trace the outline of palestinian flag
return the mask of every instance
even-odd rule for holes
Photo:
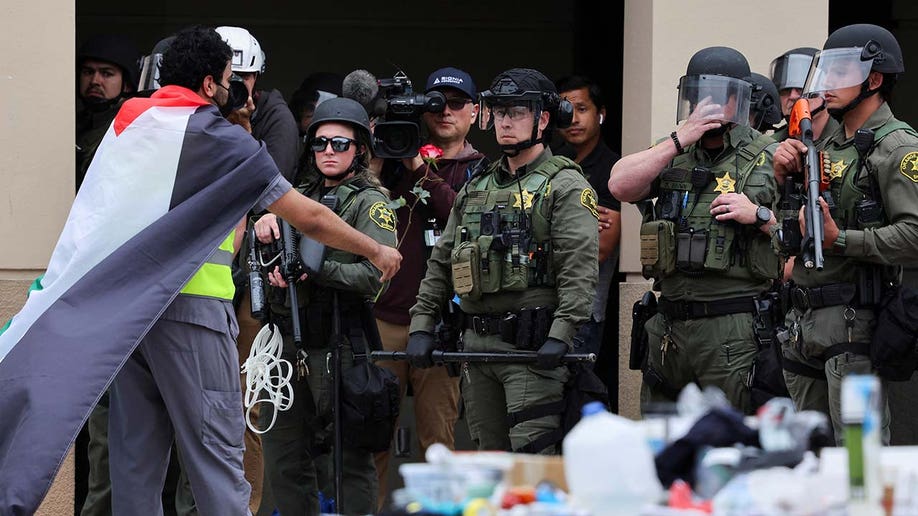
[[[221,117],[217,109],[189,89],[167,85],[151,97],[127,100],[100,144],[44,275],[0,338],[0,514],[33,514],[45,496],[68,450],[96,402],[143,337],[190,278],[260,198],[262,205],[276,200],[262,197],[285,182],[263,145]]]

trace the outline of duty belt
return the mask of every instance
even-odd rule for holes
[[[843,305],[850,305],[854,299],[857,293],[857,288],[855,284],[851,283],[837,283],[816,287],[793,287],[791,290],[791,302],[795,309],[801,312],[811,309]]]
[[[516,334],[517,315],[509,312],[504,314],[466,314],[464,327],[472,330],[480,336],[485,336],[494,335],[508,337]]]
[[[755,313],[755,297],[748,297],[732,298],[707,302],[697,301],[672,301],[661,297],[658,301],[658,311],[664,314],[667,318],[678,320],[687,320],[741,313]]]

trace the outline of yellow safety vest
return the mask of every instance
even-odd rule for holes
[[[235,288],[232,278],[231,265],[233,258],[234,250],[233,246],[235,231],[233,230],[182,289],[179,294],[201,297],[232,300],[235,293]]]

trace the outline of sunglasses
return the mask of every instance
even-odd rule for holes
[[[356,140],[339,136],[328,138],[324,136],[319,137],[314,137],[310,142],[310,149],[314,152],[320,152],[324,151],[330,142],[333,152],[343,152],[347,151],[352,143],[356,143]]]
[[[447,107],[451,110],[456,111],[464,109],[466,105],[474,102],[470,99],[464,98],[447,98],[445,102]]]

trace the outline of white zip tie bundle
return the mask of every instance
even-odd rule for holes
[[[246,425],[256,434],[264,434],[272,428],[276,420],[278,411],[288,410],[293,404],[293,387],[291,383],[293,368],[289,361],[281,358],[283,342],[279,329],[276,325],[270,324],[264,326],[255,337],[249,355],[240,370],[246,375],[246,389],[244,400]],[[271,421],[265,429],[258,429],[252,421],[250,413],[259,403],[270,403],[273,407]]]

